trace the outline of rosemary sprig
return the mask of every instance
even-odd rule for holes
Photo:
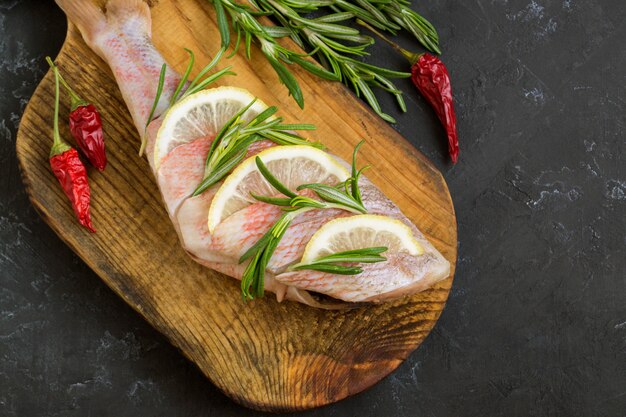
[[[230,36],[228,14],[237,38],[233,54],[237,50],[243,36],[248,59],[250,55],[250,45],[253,40],[259,44],[261,50],[298,104],[303,107],[303,96],[297,81],[288,68],[288,64],[296,63],[308,71],[323,78],[341,81],[352,88],[358,96],[363,97],[378,114],[389,122],[396,122],[391,116],[383,112],[374,91],[379,88],[394,95],[402,111],[407,111],[401,92],[392,82],[392,78],[409,77],[408,73],[395,71],[361,62],[356,58],[367,55],[366,48],[375,41],[370,37],[362,35],[359,31],[346,25],[345,20],[360,19],[375,27],[395,34],[402,29],[409,30],[427,49],[440,54],[437,32],[429,22],[410,8],[409,0],[248,0],[255,8],[235,3],[231,0],[210,0],[216,9],[223,47],[230,45]],[[311,51],[309,55],[315,56],[323,67],[313,64],[301,54],[296,53],[278,44],[276,38],[289,37],[301,47]],[[261,25],[257,19],[261,16],[270,16],[280,24],[274,27]],[[324,9],[334,12],[318,17],[309,17],[303,15]]]
[[[403,29],[408,31],[426,48],[435,53],[440,54],[439,39],[436,30],[431,23],[418,13],[411,9],[409,0],[334,0],[331,9],[337,12],[341,11],[351,13],[355,19],[359,19],[379,29],[387,31],[395,35],[399,30]]]
[[[233,50],[233,54],[237,52],[243,35],[246,56],[250,59],[252,41],[255,40],[259,44],[261,51],[269,62],[298,105],[303,109],[304,99],[299,84],[286,65],[296,63],[308,71],[322,78],[336,80],[338,76],[305,59],[307,55],[295,52],[283,47],[277,43],[276,38],[288,36],[292,33],[286,28],[263,26],[256,18],[267,13],[252,10],[249,6],[236,3],[230,0],[210,0],[216,9],[217,19],[223,47],[230,45],[230,29],[228,15],[237,37]]]
[[[239,259],[240,264],[251,257],[251,259],[242,276],[241,285],[242,296],[245,301],[263,297],[264,295],[264,282],[265,270],[270,259],[288,227],[296,216],[313,208],[303,208],[295,211],[284,213],[266,234]]]
[[[222,47],[215,56],[198,74],[192,81],[188,83],[188,79],[193,67],[195,60],[195,56],[193,52],[185,47],[185,51],[191,56],[185,72],[173,94],[166,110],[182,99],[203,89],[223,76],[228,75],[237,75],[231,71],[232,66],[228,66],[219,71],[204,78],[206,74],[215,67],[227,49]],[[149,125],[154,119],[154,114],[159,103],[163,91],[167,67],[164,62],[161,69],[155,97],[145,126],[139,153],[140,157],[145,150],[147,137],[146,132]]]
[[[362,202],[357,201],[347,189],[343,189],[323,184],[303,184],[297,187],[297,191],[308,189],[312,190],[320,199],[319,200],[306,196],[298,195],[283,184],[270,172],[258,155],[255,160],[258,169],[265,179],[278,191],[287,197],[275,197],[263,196],[251,193],[251,196],[257,200],[262,202],[283,207],[286,212],[295,212],[302,209],[342,209],[357,214],[361,214],[368,213]],[[354,187],[358,188],[358,185],[351,185],[350,188]],[[346,183],[355,184],[351,181],[346,181]]]
[[[164,62],[161,69],[159,79],[155,96],[154,101],[149,114],[144,130],[141,140],[141,143],[139,151],[139,156],[143,156],[147,142],[147,129],[149,125],[153,121],[155,111],[158,105],[163,90],[167,66]]]
[[[422,16],[410,8],[410,0],[395,0],[387,2],[379,2],[380,9],[389,19],[393,21],[404,29],[412,33],[415,38],[426,48],[435,53],[442,54],[439,45],[439,38],[436,30],[432,24]]]
[[[372,247],[340,252],[321,257],[309,263],[297,263],[292,265],[287,269],[288,271],[311,270],[343,275],[356,275],[363,272],[363,268],[359,266],[346,266],[345,263],[375,263],[385,261],[388,259],[380,255],[388,249],[387,247]]]
[[[231,71],[232,66],[228,66],[219,71],[204,78],[203,77],[216,66],[226,50],[225,48],[221,48],[211,61],[207,64],[189,84],[182,95],[176,98],[175,102],[179,101],[197,92],[202,90],[220,78],[225,75],[230,75],[234,76],[237,74]],[[191,57],[193,60],[193,54],[190,50]],[[191,59],[190,61],[190,67],[192,64]],[[182,79],[181,83],[185,82]]]
[[[322,20],[304,17],[301,13],[310,11],[313,7],[308,1],[300,0],[249,0],[260,10],[277,18],[282,25],[292,30],[292,39],[302,46],[310,48],[325,68],[334,73],[345,84],[352,87],[357,95],[364,98],[377,114],[391,123],[395,123],[395,119],[383,112],[373,91],[372,87],[378,87],[394,95],[402,111],[406,111],[406,106],[402,96],[402,92],[391,82],[390,78],[406,78],[411,74],[392,70],[362,62],[354,57],[367,55],[365,48],[373,43],[373,39],[363,35],[356,29],[335,23],[329,23],[328,20],[337,21],[351,17],[351,15],[337,13]]]
[[[244,120],[244,114],[257,101],[255,99],[238,111],[222,128],[218,133],[209,150],[206,161],[204,178],[194,192],[193,197],[201,194],[224,177],[245,157],[248,147],[253,143],[265,139],[270,140],[280,145],[306,145],[318,148],[324,148],[321,143],[309,141],[292,132],[298,130],[314,130],[315,126],[308,124],[283,124],[283,118],[274,116],[278,109],[274,106],[267,108],[249,121]]]
[[[320,200],[297,194],[279,181],[269,170],[260,158],[256,157],[255,161],[259,171],[268,182],[285,197],[271,197],[252,194],[252,197],[259,201],[283,207],[284,213],[265,235],[241,256],[239,263],[251,259],[242,276],[241,288],[244,301],[264,296],[264,280],[265,270],[269,261],[285,232],[295,217],[305,212],[316,209],[340,209],[358,214],[362,214],[367,212],[361,201],[356,199],[354,195],[360,196],[358,182],[351,177],[338,187],[333,187],[323,184],[302,184],[296,190],[310,189],[316,193]],[[341,265],[334,265],[332,260],[321,261],[322,269],[326,263],[327,268],[335,267],[336,270],[347,272],[347,268],[342,270]],[[356,154],[360,145],[355,148],[353,156],[353,165],[356,165]],[[353,166],[351,171],[358,174],[363,171]],[[362,257],[366,257],[366,253],[361,253]],[[355,269],[349,271],[357,273]]]

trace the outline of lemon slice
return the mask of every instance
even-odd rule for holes
[[[346,180],[350,175],[346,169],[342,166],[329,154],[313,147],[304,145],[280,146],[273,147],[243,161],[226,179],[217,192],[212,201],[209,212],[208,219],[209,232],[213,232],[215,228],[223,219],[253,203],[258,202],[249,193],[268,196],[275,195],[279,192],[268,183],[258,170],[255,160],[256,156],[260,158],[274,176],[291,190],[295,190],[299,185],[307,183],[319,183],[334,185]]]
[[[404,252],[414,256],[420,255],[424,252],[420,244],[413,236],[412,230],[401,221],[384,216],[366,214],[335,219],[325,224],[312,236],[305,249],[301,262],[305,264],[310,263],[318,258],[345,251],[374,247],[386,247],[389,249],[382,255],[394,253]]]
[[[157,170],[163,158],[173,149],[182,144],[190,142],[200,137],[216,135],[226,122],[232,118],[237,112],[252,102],[255,98],[248,90],[234,87],[225,86],[223,87],[204,90],[191,95],[172,106],[167,112],[162,124],[157,134],[154,150],[154,165]],[[267,108],[266,104],[258,100],[241,116],[244,121],[250,120]]]

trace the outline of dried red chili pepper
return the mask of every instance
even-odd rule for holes
[[[92,232],[95,232],[91,219],[90,212],[90,188],[88,183],[86,170],[80,159],[77,151],[66,144],[68,150],[57,152],[63,148],[53,146],[50,158],[50,165],[54,173],[71,203],[80,224]]]
[[[67,83],[59,73],[59,78],[71,98],[71,110],[69,116],[69,122],[70,130],[79,147],[94,167],[101,171],[105,169],[107,161],[101,119],[99,113],[94,105],[83,100]],[[49,63],[52,67],[54,65],[51,60]]]
[[[427,53],[418,54],[410,52],[391,41],[371,26],[364,22],[358,20],[358,22],[369,29],[390,45],[408,59],[411,64],[411,78],[413,83],[435,111],[440,121],[445,127],[448,139],[448,146],[449,154],[453,163],[456,163],[458,159],[459,149],[458,137],[456,125],[456,117],[454,109],[453,99],[449,74],[443,62],[437,57]]]
[[[455,114],[449,74],[443,62],[437,57],[427,53],[416,55],[406,51],[410,56],[405,55],[412,64],[412,80],[414,84],[436,112],[438,117],[445,128],[448,138],[448,149],[452,162],[456,163],[458,159],[459,148]]]
[[[90,188],[85,167],[82,162],[77,151],[61,139],[58,126],[59,100],[59,75],[57,67],[51,64],[55,75],[55,102],[54,119],[53,144],[50,153],[49,162],[53,172],[71,203],[75,213],[81,225],[82,225],[92,232],[96,232],[92,224],[90,213]]]
[[[105,169],[107,161],[101,121],[100,115],[93,104],[79,105],[75,106],[72,102],[72,110],[70,113],[70,129],[82,151],[96,168],[101,171]]]

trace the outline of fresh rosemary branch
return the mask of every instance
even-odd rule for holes
[[[222,47],[228,47],[230,43],[230,30],[227,13],[230,17],[233,29],[237,34],[237,39],[232,53],[237,52],[243,35],[246,55],[250,60],[252,40],[254,40],[259,44],[261,51],[270,63],[282,82],[302,109],[304,105],[304,99],[299,85],[296,79],[286,66],[290,64],[295,63],[310,72],[322,78],[336,80],[338,76],[305,59],[307,55],[298,53],[283,47],[277,43],[276,38],[288,36],[292,33],[286,28],[267,26],[261,25],[256,18],[267,13],[252,10],[250,7],[228,0],[208,0],[213,3],[216,10],[218,25],[222,40]]]
[[[394,95],[402,111],[407,111],[401,92],[390,79],[411,76],[407,73],[395,71],[361,62],[356,58],[367,55],[366,48],[373,43],[373,39],[346,25],[345,20],[360,19],[380,29],[395,33],[402,29],[408,30],[427,48],[439,54],[438,36],[433,26],[420,15],[411,9],[409,0],[248,0],[255,8],[235,3],[231,0],[210,0],[214,5],[217,13],[223,48],[231,44],[227,12],[237,37],[234,53],[237,49],[243,36],[246,52],[249,59],[251,41],[255,40],[266,57],[301,108],[304,103],[301,89],[287,65],[295,63],[312,73],[323,78],[341,81],[352,88],[358,96],[362,96],[379,115],[389,122],[396,121],[382,110],[373,89],[379,88]],[[321,63],[321,67],[305,59],[303,55],[294,52],[278,44],[276,39],[289,36],[301,47],[309,50]],[[279,26],[263,26],[256,20],[261,16],[270,16],[278,21]],[[320,17],[308,17],[303,15],[326,9],[334,12]]]
[[[287,271],[312,270],[343,275],[356,275],[362,273],[363,269],[358,266],[347,266],[342,264],[347,263],[373,263],[385,261],[387,259],[379,254],[389,249],[386,247],[372,247],[334,253],[317,259],[309,263],[297,263],[290,266]]]
[[[161,69],[159,79],[155,96],[150,112],[145,125],[143,134],[141,139],[141,143],[139,151],[139,156],[143,156],[147,142],[147,128],[154,118],[154,114],[161,96],[163,90],[165,78],[165,74],[168,66],[164,63]]]
[[[258,156],[255,160],[260,173],[273,187],[286,197],[271,197],[252,194],[253,197],[259,201],[283,207],[284,213],[265,235],[241,256],[239,263],[251,259],[242,276],[241,288],[244,301],[264,296],[264,278],[265,270],[269,261],[285,232],[295,217],[307,211],[318,209],[340,209],[359,214],[367,213],[367,209],[363,206],[358,188],[358,177],[363,170],[356,169],[356,154],[361,143],[355,149],[353,156],[352,177],[347,180],[339,187],[333,187],[323,184],[302,184],[296,190],[310,189],[316,193],[320,200],[297,194],[279,181],[268,169]],[[332,260],[321,261],[322,266],[326,265],[332,268]],[[356,273],[354,269],[349,271]],[[357,177],[353,178],[355,172]]]
[[[355,19],[359,19],[379,29],[385,30],[395,35],[401,29],[407,30],[426,48],[435,53],[440,54],[438,34],[432,24],[410,7],[410,1],[406,0],[334,0],[330,8],[337,12],[341,11],[351,13]]]
[[[264,282],[265,270],[270,259],[288,227],[296,216],[313,208],[300,208],[302,209],[284,213],[266,234],[241,257],[239,261],[241,263],[251,258],[250,262],[247,266],[242,276],[241,285],[242,296],[245,301],[251,300],[255,298],[260,298],[264,296]]]
[[[435,53],[442,54],[439,45],[439,38],[436,30],[432,24],[418,13],[411,9],[409,0],[394,0],[387,2],[380,2],[381,11],[387,15],[392,20],[404,29],[412,33],[417,40],[426,48]]]
[[[309,141],[292,132],[298,130],[314,130],[315,126],[308,124],[283,124],[283,118],[273,116],[278,110],[276,106],[269,107],[248,122],[243,119],[243,114],[256,102],[256,98],[236,113],[221,129],[212,143],[207,156],[205,168],[205,176],[192,195],[197,196],[222,179],[245,157],[248,147],[253,143],[265,139],[270,140],[280,145],[306,145],[318,148],[324,148],[320,143]]]
[[[292,33],[291,38],[301,45],[312,49],[312,53],[318,58],[324,67],[331,71],[343,82],[353,88],[357,96],[362,96],[382,118],[392,123],[396,122],[391,116],[383,112],[371,87],[378,87],[394,95],[402,111],[406,111],[406,106],[402,97],[402,92],[391,82],[390,78],[410,77],[409,73],[395,71],[365,63],[355,58],[366,55],[365,48],[373,43],[373,39],[367,36],[360,35],[359,30],[335,23],[353,17],[352,13],[337,13],[317,18],[305,18],[301,13],[310,11],[313,7],[307,0],[250,0],[258,9],[277,18],[282,25],[291,29]]]
[[[168,105],[168,109],[180,100],[203,89],[223,76],[228,75],[237,75],[230,70],[233,66],[228,66],[221,70],[203,79],[207,73],[215,67],[227,49],[222,47],[215,56],[198,74],[189,84],[187,81],[193,67],[195,60],[194,53],[185,47],[185,51],[191,56],[185,72],[173,94]],[[166,74],[167,66],[164,62],[161,69],[155,97],[144,129],[139,155],[142,155],[145,149],[147,139],[146,134],[148,126],[154,119],[154,115],[162,94]]]

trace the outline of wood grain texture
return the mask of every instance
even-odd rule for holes
[[[67,39],[57,60],[68,81],[102,111],[109,163],[104,174],[89,168],[92,191],[92,213],[97,234],[91,236],[75,220],[69,204],[49,168],[47,160],[51,144],[54,93],[52,73],[46,74],[23,114],[17,140],[17,154],[30,199],[49,225],[111,288],[161,332],[213,382],[237,402],[252,408],[273,411],[300,410],[325,405],[366,389],[394,370],[424,340],[443,310],[453,279],[446,279],[433,288],[404,300],[347,311],[322,311],[291,302],[277,303],[272,296],[243,305],[237,281],[197,265],[185,254],[170,223],[146,160],[137,156],[139,139],[109,68],[84,43],[75,27],[69,24]],[[367,176],[390,197],[451,262],[453,276],[457,249],[456,220],[448,189],[440,173],[413,147],[342,85],[323,81],[295,68],[305,97],[306,109],[301,111],[278,82],[272,68],[253,50],[252,65],[239,54],[230,61],[239,76],[221,81],[249,89],[267,103],[278,105],[287,123],[308,122],[318,126],[314,135],[340,157],[348,158],[354,145],[363,137],[368,141],[361,153],[361,162],[375,165]],[[196,68],[209,61],[218,46],[219,36],[210,5],[194,0],[162,0],[152,8],[154,43],[177,70],[183,70],[187,57],[183,47],[194,49],[198,62]],[[67,99],[60,110],[64,119],[69,112]],[[69,129],[61,122],[62,136],[70,138]]]

